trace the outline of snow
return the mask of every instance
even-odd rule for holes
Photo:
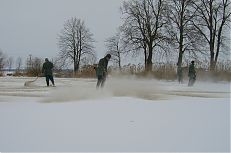
[[[57,87],[45,87],[45,78],[41,78],[24,88],[24,82],[35,79],[34,78],[16,77],[1,77],[0,82],[0,152],[66,152],[100,152],[230,152],[230,83],[224,82],[215,83],[205,82],[197,82],[193,88],[187,87],[187,83],[182,84],[172,81],[158,81],[151,79],[136,79],[132,77],[126,78],[108,78],[104,89],[96,90],[96,79],[81,79],[55,78]]]

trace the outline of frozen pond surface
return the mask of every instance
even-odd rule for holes
[[[187,83],[179,85],[177,82],[169,81],[162,81],[128,78],[109,78],[104,89],[95,90],[96,79],[81,79],[55,78],[57,87],[45,87],[45,78],[40,78],[29,86],[24,88],[24,82],[35,78],[27,78],[1,77],[0,82],[0,152],[46,152],[55,151],[64,152],[89,151],[100,152],[104,151],[113,152],[133,152],[137,151],[142,152],[230,152],[230,84],[225,82],[215,83],[201,82],[197,82],[195,86],[191,88],[187,87]]]

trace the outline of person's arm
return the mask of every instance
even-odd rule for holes
[[[52,68],[54,68],[54,64],[52,63],[51,62]]]
[[[108,62],[105,58],[104,60],[103,66],[104,68],[104,72],[107,73],[107,70]]]

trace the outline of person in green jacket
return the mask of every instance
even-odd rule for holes
[[[107,54],[104,58],[100,59],[98,65],[96,69],[96,75],[98,80],[97,83],[96,87],[99,88],[99,87],[103,87],[106,80],[107,71],[108,61],[110,60],[111,56],[110,54]]]
[[[51,81],[53,86],[55,86],[53,75],[53,67],[54,67],[52,62],[49,61],[48,58],[45,58],[45,61],[42,68],[42,71],[46,79],[46,83],[48,87],[49,85],[49,79]]]
[[[189,79],[188,87],[189,86],[193,86],[196,80],[196,73],[195,68],[194,61],[192,61],[189,67],[188,75]]]

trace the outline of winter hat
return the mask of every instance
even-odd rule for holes
[[[106,57],[108,57],[110,59],[111,58],[111,54],[107,54]]]

